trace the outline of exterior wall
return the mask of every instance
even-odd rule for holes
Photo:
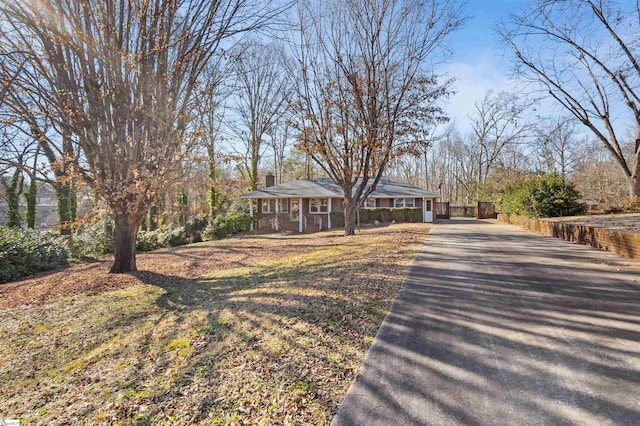
[[[388,198],[378,198],[380,199],[376,199],[376,207],[383,208],[388,208],[392,207],[393,203],[392,205],[393,200]]]
[[[591,227],[583,225],[573,224],[551,219],[531,219],[523,217],[498,214],[498,220],[503,222],[521,226],[542,235],[554,237],[604,250],[613,252],[626,257],[640,260],[640,234],[627,233],[608,229]]]
[[[395,203],[395,198],[377,198],[376,201],[376,208],[393,208]],[[415,207],[417,207],[421,208],[422,206],[422,198],[415,198]],[[411,198],[409,197],[398,197],[401,198]]]
[[[317,217],[322,217],[322,229],[327,229],[329,213],[309,213],[309,207],[310,203],[308,198],[303,198],[302,203],[301,214],[306,218],[307,230],[317,230],[317,224],[313,221]],[[291,200],[296,200],[299,198],[291,198],[287,200],[287,213],[280,212],[280,219],[279,226],[280,230],[298,231],[298,220],[294,220],[284,219],[283,216],[290,216],[291,212]],[[262,199],[256,199],[257,205],[257,212],[255,212],[258,220],[265,219],[269,220],[275,218],[275,212],[266,213],[262,212]],[[331,212],[344,211],[343,198],[331,198]],[[393,208],[393,198],[376,199],[377,208]],[[421,213],[424,214],[423,207],[423,200],[420,198],[415,198],[415,208],[420,208]],[[271,229],[270,223],[269,225],[260,229]],[[435,204],[431,204],[433,209]]]
[[[332,206],[332,211],[343,211],[344,209],[344,199],[342,198],[332,198],[332,202],[331,200]]]

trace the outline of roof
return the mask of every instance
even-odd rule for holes
[[[323,198],[332,197],[341,198],[345,196],[343,190],[330,179],[326,178],[311,180],[298,180],[254,191],[248,194],[244,194],[239,198],[248,198],[252,199],[261,198]],[[436,192],[428,191],[415,186],[399,182],[392,181],[386,178],[381,178],[375,190],[370,194],[369,198],[439,198],[440,194]]]

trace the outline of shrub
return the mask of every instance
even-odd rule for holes
[[[238,214],[243,213],[248,214],[250,210],[249,205],[251,200],[247,199],[236,198],[229,204],[228,214]],[[228,198],[218,203],[221,204],[229,201]]]
[[[186,231],[185,227],[181,227],[170,230],[168,237],[168,245],[171,247],[182,246],[190,243],[189,236]]]
[[[373,221],[377,220],[382,223],[386,223],[391,222],[392,219],[391,214],[391,209],[389,208],[378,208],[374,209],[371,209],[373,220]]]
[[[110,216],[104,216],[95,222],[81,226],[77,231],[68,238],[68,244],[71,251],[71,255],[76,258],[80,258],[86,256],[98,256],[114,253],[113,236],[113,230],[114,226],[113,221]]]
[[[331,220],[331,224],[333,228],[337,228],[344,227],[345,223],[344,213],[341,211],[334,211],[330,213]]]
[[[5,227],[0,227],[0,282],[5,282],[40,271],[48,270],[57,268],[68,263],[69,251],[65,243],[59,240],[51,233],[17,229],[9,229]]]
[[[363,224],[368,224],[373,223],[374,219],[374,214],[368,209],[360,209],[359,212],[360,223]]]
[[[422,222],[422,212],[420,208],[407,208],[406,211],[406,221],[412,223],[418,223]]]
[[[205,217],[203,218],[196,218],[192,220],[187,222],[184,227],[185,232],[190,243],[201,242],[202,240],[202,233],[209,223],[209,219]]]
[[[251,217],[245,213],[232,213],[234,214],[216,216],[202,232],[202,238],[205,240],[209,240],[218,239],[233,235],[250,229]]]
[[[574,216],[586,213],[586,206],[578,201],[580,196],[574,185],[566,181],[556,174],[542,175],[508,186],[500,192],[498,203],[498,210],[503,214],[511,214],[534,218],[543,217]]]
[[[407,213],[406,209],[402,208],[392,208],[390,209],[391,213],[391,219],[397,223],[406,222],[407,214]]]
[[[634,197],[627,197],[627,199],[621,203],[619,203],[615,206],[611,206],[604,210],[604,214],[612,214],[629,212],[630,213],[636,212],[640,212],[640,199],[639,195]]]
[[[140,251],[152,251],[161,248],[169,247],[170,233],[159,230],[155,230],[153,231],[140,231],[137,236],[136,243],[136,249]]]

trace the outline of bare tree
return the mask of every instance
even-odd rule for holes
[[[525,138],[533,136],[533,125],[523,116],[529,107],[528,103],[512,94],[504,92],[496,94],[489,91],[481,101],[475,105],[476,112],[471,118],[474,142],[477,146],[477,196],[479,200],[482,188],[494,167],[507,147],[524,142]]]
[[[460,5],[454,1],[375,0],[364,2],[352,0],[337,0],[319,3],[300,1],[300,39],[297,52],[302,77],[297,91],[298,99],[296,103],[297,127],[301,133],[298,146],[311,156],[344,193],[345,236],[354,234],[356,212],[368,195],[374,190],[390,160],[398,155],[408,152],[418,153],[415,139],[411,135],[419,124],[443,116],[435,101],[448,94],[447,84],[440,84],[435,76],[426,70],[427,62],[441,60],[446,37],[463,23]]]
[[[563,117],[552,120],[539,128],[535,140],[535,147],[540,165],[540,171],[548,173],[558,173],[564,180],[571,172],[581,156],[580,149],[583,144],[576,130],[577,122],[574,118]]]
[[[13,43],[14,49],[28,51],[29,64],[52,90],[50,114],[70,129],[82,155],[75,160],[78,172],[110,206],[114,219],[115,260],[110,270],[114,273],[136,270],[135,243],[137,232],[148,210],[167,184],[181,147],[192,138],[187,124],[192,120],[193,103],[202,70],[225,38],[257,28],[269,22],[277,11],[248,0],[154,0],[116,0],[108,2],[94,2],[87,0],[43,0],[0,3],[0,14],[6,18],[3,28],[5,42]]]
[[[216,216],[219,210],[220,200],[218,169],[218,161],[221,129],[225,107],[225,102],[231,91],[225,89],[223,82],[226,71],[221,61],[217,61],[209,64],[206,71],[207,84],[200,94],[200,100],[197,104],[198,114],[198,126],[200,130],[200,138],[201,144],[206,150],[209,187],[207,199],[209,206],[209,216],[212,218]]]
[[[629,195],[634,196],[640,195],[640,66],[638,45],[640,12],[640,2],[614,2],[602,0],[539,0],[529,12],[512,16],[500,29],[503,38],[515,55],[515,73],[524,80],[538,84],[544,92],[575,117],[601,141],[628,178]],[[626,118],[635,126],[635,150],[630,157],[625,156],[616,118],[625,110],[628,114]]]
[[[244,150],[240,154],[245,160],[241,166],[241,172],[253,191],[256,189],[259,181],[258,168],[265,148],[264,139],[276,123],[281,120],[289,105],[292,85],[290,81],[286,54],[283,47],[276,44],[266,44],[255,41],[249,41],[238,45],[232,54],[232,62],[236,77],[236,95],[234,99],[232,108],[237,114],[239,118],[236,125],[231,126],[234,134],[239,138]]]
[[[287,150],[291,144],[291,128],[287,121],[288,120],[281,120],[273,125],[269,132],[270,138],[268,142],[273,152],[274,160],[274,167],[275,179],[278,184],[282,184],[284,180],[285,154],[286,156]]]

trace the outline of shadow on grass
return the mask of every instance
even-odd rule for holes
[[[234,358],[245,359],[249,352],[256,359],[254,367],[263,372],[265,379],[273,378],[272,382],[263,384],[266,389],[300,386],[306,390],[289,392],[288,398],[303,393],[305,402],[288,401],[302,405],[296,410],[321,410],[324,423],[330,421],[359,361],[358,357],[368,346],[398,289],[398,267],[394,265],[382,266],[379,258],[372,260],[373,248],[363,247],[359,241],[344,242],[337,256],[328,255],[336,248],[323,247],[316,251],[309,251],[300,258],[293,257],[291,262],[279,262],[223,272],[215,276],[190,279],[141,271],[133,274],[137,279],[164,290],[155,302],[161,308],[178,316],[177,322],[195,313],[206,313],[206,323],[200,324],[201,343],[193,357],[183,369],[179,387],[187,388],[198,380],[199,372],[208,371],[208,380],[219,380],[221,372],[233,370]],[[245,401],[233,401],[221,391],[218,395],[203,395],[195,421],[204,420],[213,412],[239,413]],[[412,248],[399,246],[394,252],[395,260],[411,256]],[[340,383],[341,387],[313,382],[317,380]],[[220,350],[226,341],[235,342],[235,346]]]

